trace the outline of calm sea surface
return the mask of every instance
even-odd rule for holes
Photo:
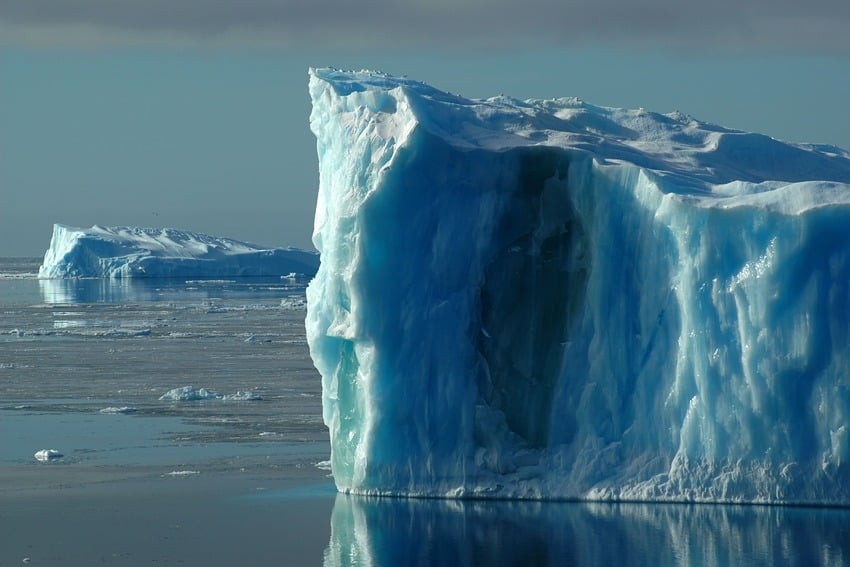
[[[37,280],[38,259],[0,259],[0,483],[0,565],[30,563],[79,564],[86,563],[145,564],[154,561],[202,564],[395,565],[850,565],[850,513],[847,509],[653,504],[604,504],[373,499],[334,495],[325,462],[329,457],[328,435],[321,419],[321,380],[311,364],[304,333],[304,286],[284,280]],[[181,546],[176,525],[159,526],[144,514],[75,505],[48,514],[46,502],[94,501],[110,491],[127,493],[116,500],[134,502],[126,488],[151,485],[185,514],[195,513],[202,547]],[[167,391],[184,386],[209,389],[224,397],[249,392],[255,400],[221,398],[189,401],[159,400]],[[33,457],[40,449],[56,449],[64,456],[44,464]],[[172,513],[167,504],[151,503],[151,519]],[[48,535],[43,546],[31,544],[38,528]],[[317,546],[294,549],[312,538]],[[110,528],[119,517],[127,528]],[[111,529],[111,538],[97,536]]]

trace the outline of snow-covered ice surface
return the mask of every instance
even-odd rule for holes
[[[40,278],[104,277],[110,278],[217,277],[281,277],[299,274],[308,278],[314,274],[320,261],[316,253],[293,248],[268,248],[231,239],[171,228],[108,227],[76,228],[55,224],[50,244],[38,273]]]
[[[307,338],[323,383],[324,419],[331,432],[333,476],[340,490],[361,493],[482,497],[850,504],[850,164],[850,153],[835,147],[790,143],[701,122],[687,115],[598,107],[576,99],[520,101],[504,97],[471,101],[411,80],[364,72],[312,71],[310,77],[311,127],[317,138],[320,183],[313,239],[323,261],[308,289]]]

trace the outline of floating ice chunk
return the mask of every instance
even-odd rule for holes
[[[200,474],[200,471],[190,470],[180,470],[176,471],[172,471],[162,476],[177,477],[185,477],[192,476]]]
[[[64,457],[64,455],[57,450],[53,449],[43,449],[38,451],[34,455],[35,459],[41,462],[48,462]]]
[[[296,311],[305,310],[307,306],[306,298],[302,296],[292,296],[281,299],[281,309],[288,311]]]
[[[243,391],[239,390],[234,394],[228,394],[221,397],[222,401],[259,401],[263,399],[261,395],[258,394],[251,391]]]
[[[315,463],[315,467],[320,470],[332,471],[331,461],[329,460],[324,460],[326,461],[322,461]]]
[[[233,394],[227,394],[223,395],[211,390],[204,388],[196,389],[191,385],[172,389],[160,396],[159,401],[192,401],[218,399],[224,401],[258,401],[263,399],[261,395],[248,390],[240,390]]]
[[[219,394],[205,388],[196,389],[190,385],[171,389],[159,398],[160,401],[193,401],[222,398]]]
[[[128,406],[124,406],[118,407],[111,406],[99,410],[99,413],[104,414],[125,414],[137,412],[137,408]]]

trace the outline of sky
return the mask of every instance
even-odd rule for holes
[[[575,96],[597,105],[684,112],[702,120],[791,141],[833,144],[850,150],[850,3],[845,0],[716,0],[709,2],[670,0],[431,0],[292,1],[288,0],[0,0],[0,256],[42,256],[48,247],[53,224],[176,227],[268,245],[310,248],[318,173],[315,142],[308,125],[307,71],[309,67],[368,68],[411,77],[463,96],[484,97],[503,94],[523,99]]]

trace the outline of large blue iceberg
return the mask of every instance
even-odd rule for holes
[[[794,144],[697,121],[686,115],[598,107],[575,99],[520,101],[504,97],[470,101],[414,81],[368,72],[310,71],[311,127],[317,138],[320,180],[313,239],[323,261],[308,290],[307,331],[312,357],[323,379],[324,419],[331,432],[333,474],[339,490],[357,493],[466,497],[810,503],[850,504],[850,156],[837,147]]]
[[[39,272],[39,278],[74,278],[87,277],[121,279],[126,278],[160,278],[183,277],[211,278],[218,277],[267,277],[300,274],[311,278],[318,268],[319,258],[318,253],[292,248],[269,248],[232,239],[172,228],[106,227],[77,228],[56,224]]]

